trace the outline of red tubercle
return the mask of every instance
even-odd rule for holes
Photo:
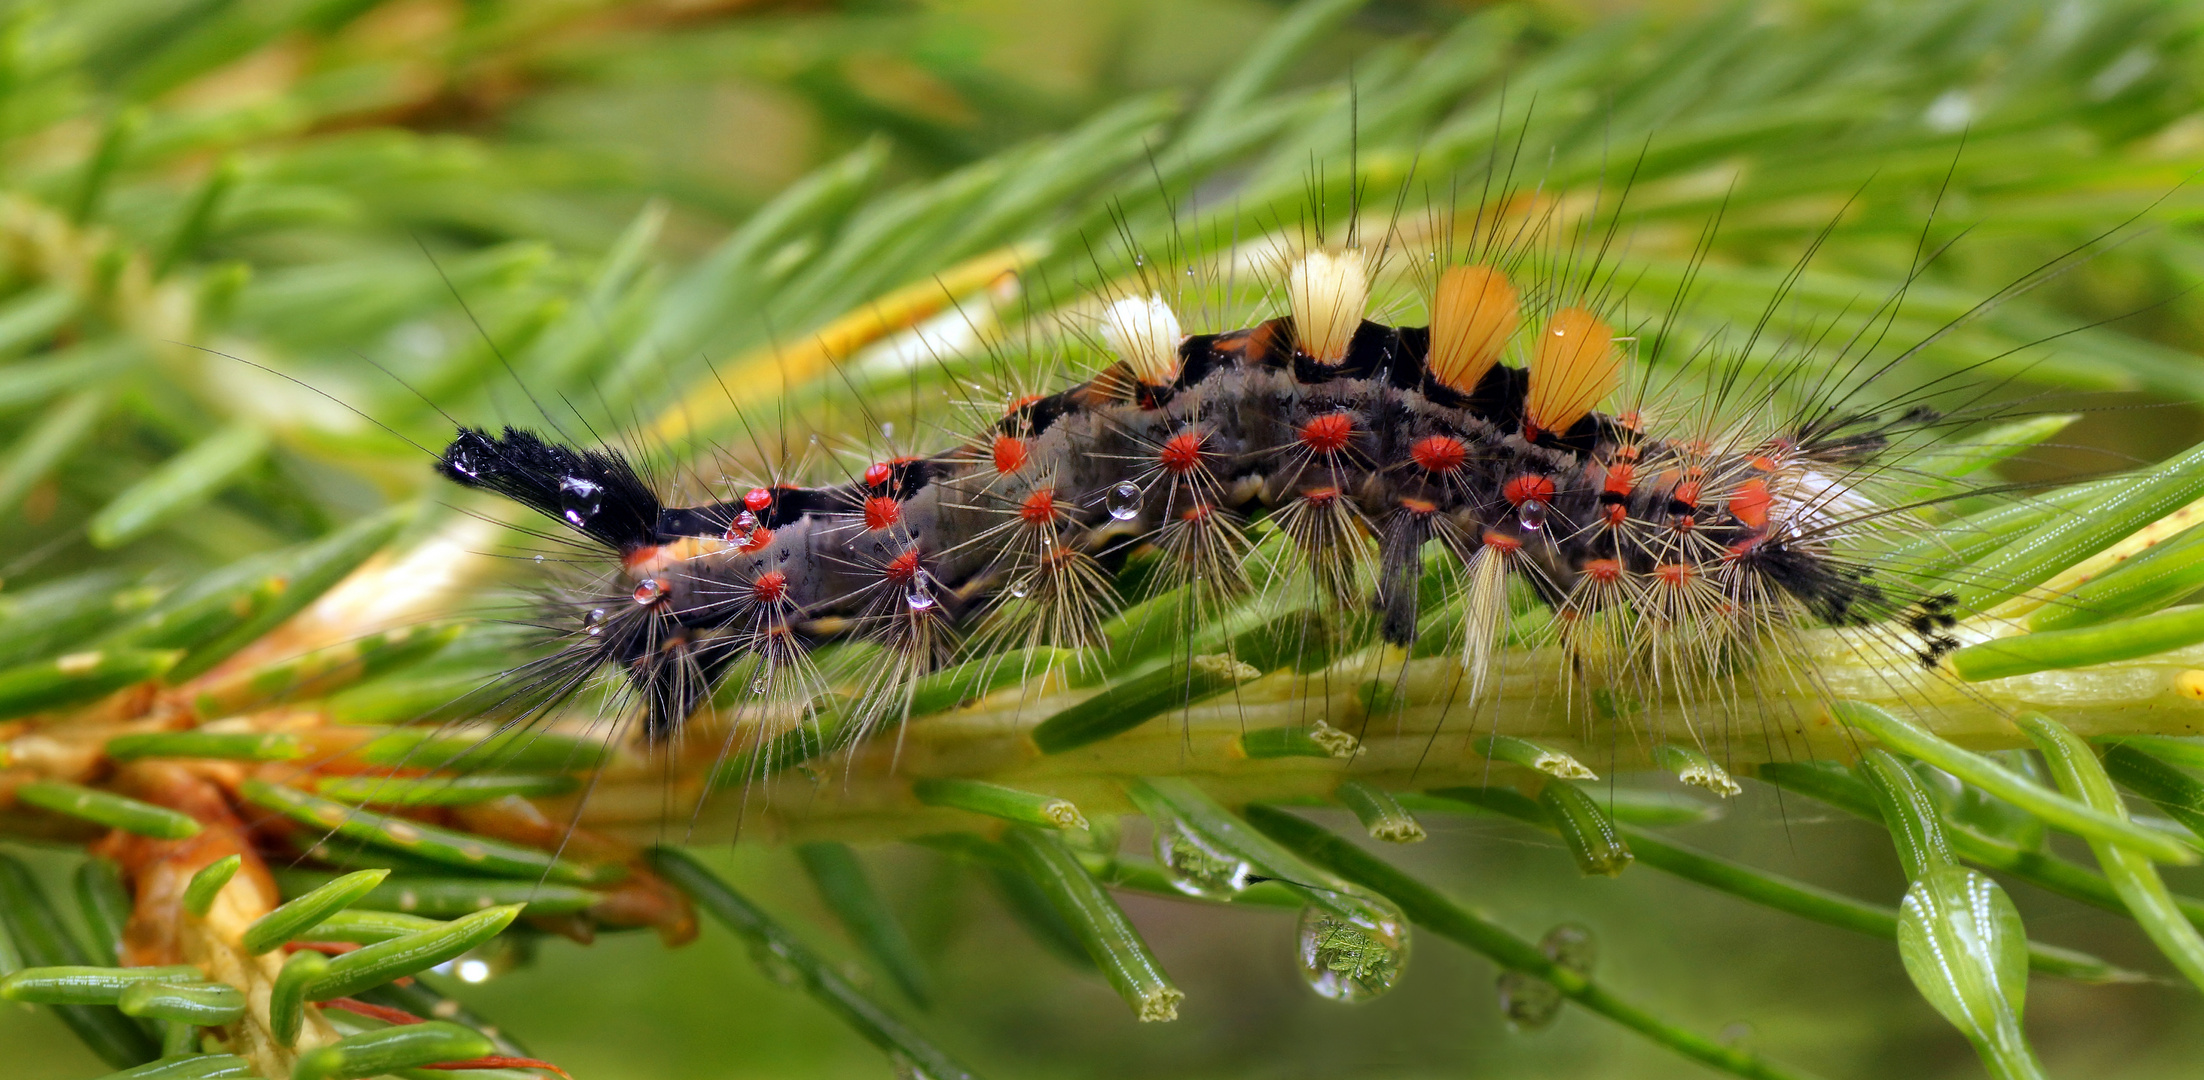
[[[1682,587],[1698,574],[1696,569],[1688,564],[1676,563],[1664,563],[1654,567],[1652,575],[1656,580],[1672,587]]]
[[[1680,483],[1671,491],[1670,498],[1673,502],[1696,509],[1702,496],[1702,485],[1698,480],[1687,479]]]
[[[1438,508],[1436,504],[1427,500],[1408,497],[1403,497],[1398,500],[1400,506],[1404,511],[1418,515],[1428,515],[1436,513]]]
[[[872,496],[864,501],[862,512],[867,531],[877,531],[891,527],[902,520],[902,506],[897,500],[884,496]]]
[[[773,541],[773,531],[761,527],[753,529],[737,543],[736,550],[740,553],[752,553],[762,550]]]
[[[1312,452],[1322,454],[1332,454],[1346,449],[1356,429],[1351,414],[1340,412],[1317,417],[1304,424],[1299,433],[1299,441]]]
[[[920,557],[917,548],[911,548],[891,560],[882,568],[882,576],[886,581],[897,584],[906,584],[916,579],[920,569]]]
[[[1030,458],[1030,450],[1026,440],[1008,435],[1000,435],[994,441],[992,448],[992,459],[994,467],[999,474],[1007,474],[1016,472],[1023,468]]]
[[[752,598],[760,603],[775,603],[786,597],[788,582],[787,576],[781,571],[770,571],[759,576],[751,585]]]
[[[660,556],[662,549],[660,545],[646,545],[627,550],[622,553],[621,559],[623,566],[632,569],[654,560]]]
[[[1628,521],[1628,512],[1625,506],[1619,503],[1610,505],[1605,508],[1605,523],[1611,527],[1619,527]]]
[[[1028,394],[1012,399],[1005,410],[1005,415],[1011,415],[1026,407],[1043,399],[1043,395],[1035,394]]]
[[[1592,581],[1603,584],[1609,584],[1620,580],[1622,573],[1621,563],[1615,559],[1597,559],[1586,562],[1581,570],[1582,576]]]
[[[904,468],[920,460],[910,456],[902,456],[873,463],[866,468],[863,474],[864,486],[878,490],[895,481]]]
[[[1504,554],[1509,554],[1520,550],[1523,544],[1520,538],[1495,531],[1486,531],[1481,538],[1484,545]]]
[[[1728,512],[1747,528],[1758,530],[1766,528],[1773,499],[1765,482],[1757,479],[1742,483],[1727,503]]]
[[[1039,488],[1025,498],[1020,505],[1018,512],[1020,519],[1028,525],[1041,526],[1052,524],[1060,517],[1053,488]]]
[[[1502,495],[1511,505],[1519,507],[1527,502],[1551,503],[1556,491],[1556,486],[1551,478],[1541,475],[1522,475],[1511,479],[1503,485]]]
[[[1636,468],[1634,464],[1624,461],[1617,461],[1607,467],[1602,489],[1604,493],[1627,497],[1633,491],[1636,481]]]
[[[754,514],[760,514],[766,511],[771,505],[773,501],[773,494],[765,488],[752,488],[743,497],[742,501],[745,509]]]
[[[1340,493],[1339,489],[1334,487],[1324,487],[1302,491],[1300,495],[1301,499],[1309,504],[1320,505],[1331,503],[1339,497]]]
[[[1202,522],[1213,518],[1216,512],[1216,508],[1213,504],[1206,502],[1196,502],[1180,514],[1181,520],[1189,523]]]
[[[1175,435],[1165,442],[1158,452],[1158,461],[1165,470],[1175,474],[1185,474],[1200,466],[1204,443],[1203,437],[1197,433],[1189,431]]]
[[[1436,474],[1451,472],[1465,464],[1468,457],[1467,447],[1458,439],[1442,435],[1433,435],[1420,440],[1411,446],[1410,455],[1413,462],[1428,472]]]

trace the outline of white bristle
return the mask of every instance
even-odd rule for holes
[[[1319,362],[1332,363],[1343,358],[1353,334],[1362,320],[1368,298],[1367,274],[1359,252],[1349,251],[1336,255],[1314,250],[1303,256],[1289,272],[1287,285],[1288,299],[1302,351]]]
[[[1144,297],[1128,297],[1111,304],[1103,314],[1100,329],[1107,344],[1127,364],[1143,384],[1166,385],[1176,378],[1179,368],[1179,349],[1183,336],[1181,326],[1173,310],[1159,293]]]

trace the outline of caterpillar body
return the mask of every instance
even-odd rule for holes
[[[873,679],[863,712],[889,714],[909,681],[967,650],[983,655],[1022,645],[1104,647],[1095,627],[1118,603],[1107,564],[1143,548],[1160,554],[1166,580],[1221,599],[1249,592],[1249,522],[1265,518],[1305,557],[1313,587],[1345,617],[1373,608],[1386,643],[1413,645],[1428,604],[1427,553],[1436,551],[1462,616],[1462,660],[1481,694],[1517,581],[1553,610],[1577,678],[1669,685],[1774,646],[1799,623],[1892,627],[1930,668],[1952,647],[1950,601],[1880,579],[1847,548],[1884,518],[1856,480],[1939,417],[1925,408],[1846,410],[1827,391],[1783,417],[1695,422],[1667,431],[1648,418],[1652,396],[1641,380],[1622,409],[1601,410],[1625,390],[1629,344],[1595,290],[1535,279],[1527,259],[1457,260],[1429,278],[1425,326],[1365,320],[1376,259],[1357,249],[1309,248],[1282,269],[1286,313],[1240,329],[1188,334],[1160,292],[1132,290],[1087,318],[1109,359],[1093,377],[1054,393],[1011,399],[999,417],[940,453],[869,459],[839,484],[758,483],[702,505],[667,506],[621,452],[570,448],[523,429],[462,429],[441,456],[440,473],[459,484],[501,493],[562,522],[618,556],[617,584],[578,598],[555,618],[570,630],[555,691],[608,664],[625,670],[650,740],[671,737],[739,661],[755,663],[759,685],[801,668],[807,646],[851,635],[883,644],[899,660]],[[1730,392],[1775,393],[1736,368]]]

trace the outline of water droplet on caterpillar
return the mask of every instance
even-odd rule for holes
[[[1128,481],[1121,481],[1111,489],[1106,499],[1106,504],[1110,517],[1119,521],[1128,521],[1137,516],[1140,510],[1142,493],[1138,486]]]
[[[583,631],[590,636],[600,636],[607,617],[607,611],[602,608],[594,608],[585,613],[582,620]]]
[[[1535,500],[1528,500],[1519,505],[1517,514],[1520,527],[1525,531],[1534,532],[1541,530],[1547,522],[1549,508],[1547,503]]]
[[[655,603],[665,595],[666,587],[660,579],[648,578],[639,583],[633,591],[632,597],[637,605],[647,605]]]
[[[905,600],[908,607],[913,613],[923,613],[936,607],[936,602],[928,590],[927,576],[922,570],[914,572]]]
[[[1213,899],[1226,899],[1246,888],[1254,870],[1246,860],[1219,852],[1199,838],[1188,826],[1175,819],[1154,821],[1153,852],[1173,887],[1188,895]]]
[[[1397,915],[1379,923],[1369,923],[1314,904],[1303,908],[1296,931],[1303,978],[1319,995],[1341,1002],[1358,1002],[1386,993],[1398,980],[1408,958],[1405,926]]]
[[[749,685],[749,692],[753,695],[761,696],[767,692],[770,687],[769,679],[765,676],[761,675],[754,678]]]
[[[601,509],[603,487],[594,481],[572,476],[562,478],[560,482],[560,502],[562,514],[569,523],[578,528],[585,528]]]

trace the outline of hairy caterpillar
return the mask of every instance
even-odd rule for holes
[[[1855,338],[1801,364],[1813,342],[1775,360],[1716,338],[1697,344],[1681,372],[1628,363],[1641,337],[1670,332],[1659,319],[1618,330],[1628,306],[1601,257],[1616,240],[1613,214],[1562,222],[1564,200],[1524,197],[1438,211],[1420,233],[1389,224],[1375,249],[1281,236],[1237,256],[1261,281],[1252,324],[1188,328],[1164,294],[1178,270],[1136,258],[1132,282],[1059,316],[1068,341],[1099,355],[1092,377],[1047,394],[975,394],[998,411],[931,454],[871,452],[826,483],[738,482],[701,505],[669,505],[620,450],[572,448],[523,428],[461,429],[437,464],[446,479],[505,495],[558,521],[618,559],[615,573],[551,613],[566,648],[528,672],[517,696],[563,698],[601,668],[624,671],[649,741],[669,739],[738,666],[759,692],[802,681],[809,646],[847,637],[877,645],[890,659],[869,677],[858,711],[870,725],[903,709],[912,680],[954,659],[1031,646],[1106,650],[1098,625],[1122,604],[1110,571],[1150,555],[1158,584],[1188,590],[1208,612],[1276,584],[1277,564],[1253,558],[1252,522],[1297,551],[1298,576],[1340,623],[1375,611],[1378,640],[1415,648],[1433,607],[1457,613],[1447,634],[1469,678],[1461,706],[1474,714],[1510,617],[1510,592],[1527,589],[1549,611],[1568,660],[1556,683],[1605,695],[1657,697],[1781,652],[1791,631],[1808,624],[1867,628],[1931,668],[1956,644],[1954,599],[1876,572],[1862,552],[1893,516],[1872,494],[1930,430],[1954,423],[1906,392],[1858,395],[1859,383],[1885,375]],[[1368,319],[1374,288],[1389,275],[1404,284],[1420,326]],[[1221,280],[1234,270],[1188,265]],[[1472,242],[1450,243],[1460,221]]]

